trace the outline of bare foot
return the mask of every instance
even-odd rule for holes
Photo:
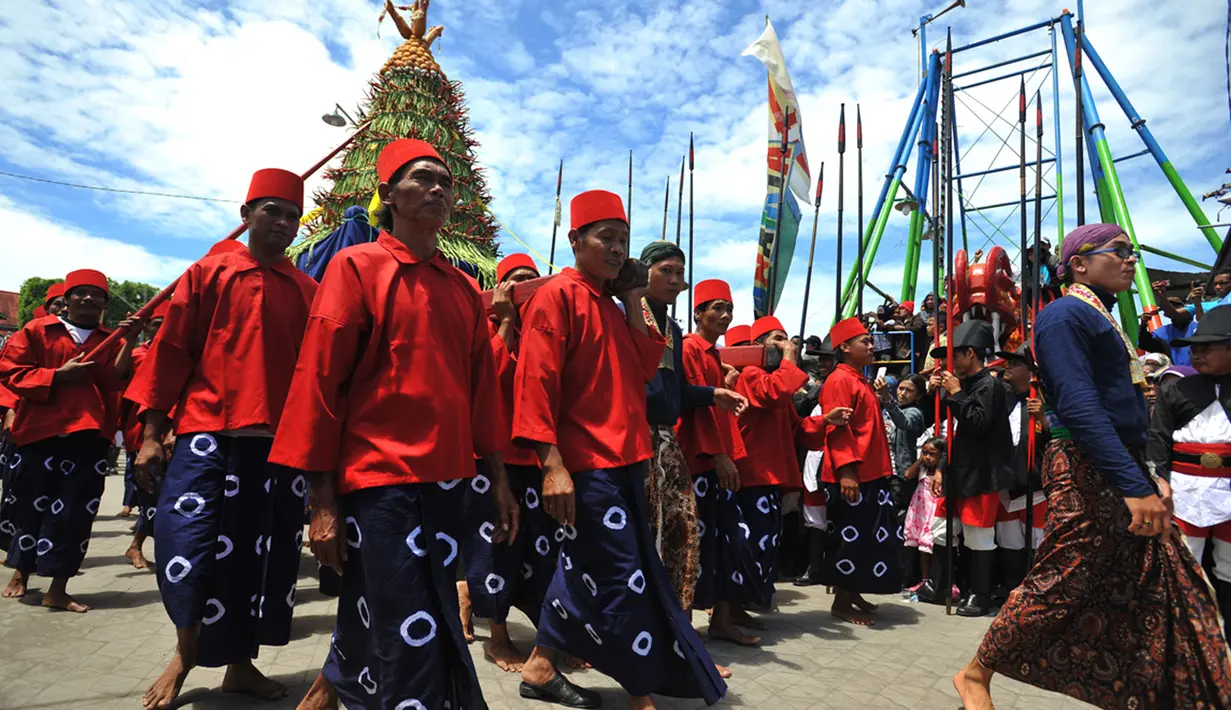
[[[725,626],[717,626],[712,621],[708,629],[708,634],[712,639],[731,642],[741,646],[753,647],[758,646],[761,642],[761,638],[756,636],[750,636],[746,634],[733,624],[729,624]]]
[[[467,582],[465,580],[457,582],[457,588],[459,603],[459,613],[464,637],[467,643],[473,642],[475,639],[474,627]]]
[[[145,569],[149,567],[148,561],[144,556],[141,547],[132,546],[126,551],[125,556],[131,561],[132,565],[135,569]]]
[[[0,593],[0,597],[7,598],[19,598],[24,596],[27,592],[28,573],[24,573],[20,571],[15,571],[7,586]]]
[[[567,655],[563,664],[570,668],[580,670],[587,670],[592,668],[591,664],[575,656]]]
[[[117,517],[122,518],[126,518],[132,516],[132,508],[129,506],[123,506],[119,512],[117,513]]]
[[[630,710],[655,710],[656,707],[652,698],[652,696],[640,696],[638,697],[630,697],[629,702],[629,706]]]
[[[857,625],[866,626],[873,626],[875,623],[875,617],[872,613],[859,610],[848,604],[839,605],[836,601],[831,607],[831,614],[840,619]]]
[[[163,673],[147,691],[143,698],[143,705],[146,710],[169,708],[178,695],[188,672],[178,651]]]
[[[42,602],[43,606],[48,608],[68,611],[78,613],[85,613],[91,609],[88,605],[77,602],[73,597],[62,590],[56,590],[53,585],[44,594]]]
[[[228,665],[221,687],[223,692],[245,694],[263,700],[276,700],[286,697],[288,693],[286,686],[263,675],[250,661]]]
[[[868,601],[859,594],[857,593],[851,593],[851,603],[860,610],[865,612],[872,613],[878,611],[879,605]]]
[[[964,710],[994,710],[989,690],[990,678],[984,679],[979,671],[984,669],[972,669],[969,665],[956,673],[953,679],[953,683],[962,701]]]
[[[758,618],[751,616],[746,610],[733,606],[730,614],[732,623],[737,625],[756,630],[767,630],[767,624]]]
[[[323,674],[319,674],[308,692],[298,705],[296,710],[338,710],[339,705],[336,693],[331,684],[324,678]]]
[[[724,679],[728,679],[732,677],[733,673],[729,668],[715,663],[715,667],[720,677]]]
[[[486,658],[493,662],[501,669],[507,672],[520,672],[528,659],[528,654],[521,651],[510,641],[499,642],[494,639],[490,639],[484,643],[484,654]]]

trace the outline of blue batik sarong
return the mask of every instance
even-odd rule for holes
[[[133,452],[127,452],[126,461],[125,484],[125,504],[134,508],[137,516],[135,532],[139,535],[150,536],[154,534],[154,521],[157,511],[158,493],[149,493],[136,485],[135,474],[135,461],[137,454]],[[132,484],[135,491],[130,504],[128,496],[129,476],[132,476]]]
[[[136,452],[126,452],[126,464],[124,476],[124,489],[122,503],[123,507],[133,508],[138,506],[138,498],[139,488],[136,483],[135,468],[134,463],[136,456]]]
[[[720,570],[729,601],[743,608],[752,607],[766,609],[771,607],[777,572],[777,559],[782,527],[781,496],[778,486],[755,486],[743,488],[733,494],[726,492],[727,501],[720,514],[721,533],[724,537],[720,559]]]
[[[16,500],[11,489],[11,478],[20,460],[16,453],[16,447],[9,436],[5,433],[0,435],[0,550],[7,551],[13,539],[14,526],[9,517],[9,510],[12,501]]]
[[[480,464],[478,475],[469,481],[464,493],[464,515],[468,528],[463,537],[463,558],[473,615],[505,624],[510,609],[517,606],[536,626],[547,589],[555,570],[560,542],[568,532],[544,511],[541,499],[542,472],[538,467],[506,465],[511,490],[520,507],[520,528],[517,538],[510,543],[493,543],[496,515],[494,495],[485,464]]]
[[[8,515],[12,528],[12,540],[5,565],[10,568],[47,577],[66,578],[76,575],[86,554],[93,523],[97,514],[108,468],[106,458],[108,442],[100,437],[97,429],[46,439],[18,448],[15,455],[18,465],[10,471]]]
[[[487,709],[461,628],[455,578],[458,569],[459,543],[467,522],[460,514],[467,478],[437,483],[406,484],[362,489],[342,496],[339,507],[346,525],[347,557],[344,561],[335,632],[322,672],[347,710],[425,710],[429,709],[476,710]]]
[[[614,678],[631,696],[659,695],[703,699],[710,705],[724,697],[726,687],[677,598],[650,535],[644,488],[645,463],[625,467],[573,473],[577,525],[563,536],[558,563],[542,609],[536,643],[586,659],[597,670]]]
[[[855,504],[847,504],[841,495],[840,483],[825,483],[824,490],[827,506],[827,545],[820,577],[823,584],[839,587],[846,591],[863,594],[892,594],[901,591],[902,576],[902,548],[904,544],[904,531],[894,502],[890,485],[892,477],[886,477],[860,484],[860,497]]]
[[[303,532],[303,508],[308,484],[303,474],[266,462],[273,440],[266,437],[233,437],[215,433],[180,434],[160,490],[154,524],[156,567],[164,606],[177,629],[202,624],[198,648],[198,665],[216,667],[256,657],[259,645],[285,645],[289,640]]]

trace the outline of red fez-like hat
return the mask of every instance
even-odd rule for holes
[[[842,343],[858,336],[867,334],[867,330],[865,326],[858,317],[852,317],[843,320],[833,326],[829,334],[832,342],[835,348]]]
[[[279,198],[297,205],[302,212],[303,207],[304,181],[299,175],[285,170],[274,168],[269,168],[256,171],[253,175],[245,203],[250,203],[254,200],[264,198]]]
[[[109,289],[106,277],[103,273],[96,270],[88,269],[81,269],[67,274],[64,286],[66,295],[75,288],[83,286],[92,286],[100,289],[109,294]]]
[[[240,241],[232,239],[226,239],[215,244],[209,250],[206,256],[212,256],[220,254],[235,252],[246,251],[245,245]]]
[[[44,305],[48,304],[55,299],[64,296],[66,290],[64,283],[55,283],[50,286],[47,291],[45,296]]]
[[[751,327],[747,325],[736,325],[728,327],[725,336],[725,343],[728,347],[751,341]]]
[[[750,340],[755,341],[764,335],[775,330],[786,332],[786,330],[775,316],[765,316],[756,320],[751,327]]]
[[[534,271],[537,277],[540,273],[533,259],[530,255],[523,253],[515,253],[507,256],[498,263],[497,270],[497,283],[502,282],[508,274],[517,269],[522,268],[528,268]]]
[[[600,190],[591,190],[579,194],[573,198],[570,204],[570,229],[579,229],[589,224],[603,220],[617,219],[628,223],[622,200],[616,193]]]
[[[694,288],[694,297],[698,306],[702,305],[710,301],[719,299],[733,303],[730,287],[727,282],[717,279],[710,279],[699,282]]]
[[[910,313],[914,314],[915,305],[915,301],[902,301],[899,305]]]
[[[403,166],[412,161],[421,158],[430,158],[439,162],[448,169],[443,160],[435,149],[427,142],[416,139],[399,139],[388,144],[382,149],[377,162],[378,181],[388,183],[395,172]]]
[[[32,317],[35,318],[44,318],[47,314],[45,308],[42,306],[38,306],[33,310]]]

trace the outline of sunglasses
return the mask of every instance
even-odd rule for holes
[[[1126,261],[1132,258],[1136,258],[1140,259],[1140,251],[1134,249],[1132,245],[1127,243],[1119,243],[1112,247],[1094,250],[1078,254],[1080,256],[1088,256],[1106,253],[1112,253],[1120,259]]]

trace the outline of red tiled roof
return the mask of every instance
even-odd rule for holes
[[[0,330],[15,330],[19,329],[18,313],[19,301],[19,294],[15,292],[0,291]]]

